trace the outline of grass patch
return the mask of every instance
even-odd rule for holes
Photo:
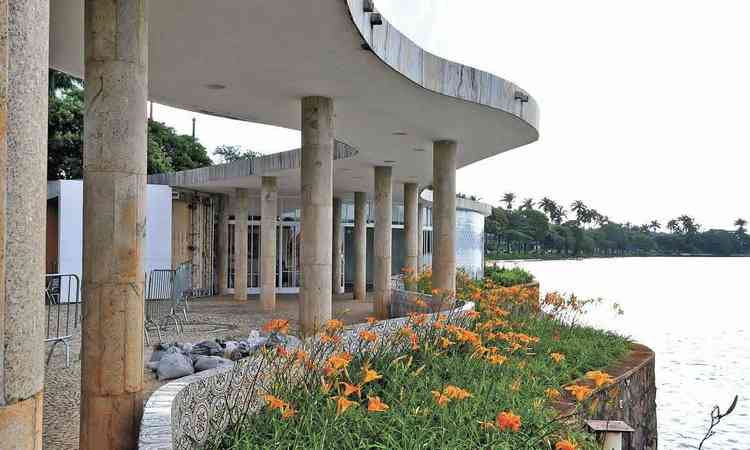
[[[323,339],[304,351],[288,354],[284,351],[266,354],[275,370],[272,375],[273,382],[264,407],[227,435],[222,447],[234,449],[494,449],[509,450],[554,448],[561,440],[570,440],[579,450],[599,448],[577,420],[559,421],[550,399],[566,385],[591,370],[602,369],[626,355],[630,344],[625,338],[595,329],[576,326],[562,320],[559,296],[554,298],[553,315],[542,314],[536,290],[497,287],[486,283],[466,285],[458,296],[478,302],[478,313],[440,316],[437,321],[425,314],[412,314],[407,326],[389,335],[376,333],[378,324],[361,333],[358,348],[350,353],[343,352],[340,323],[331,322]]]
[[[485,280],[489,280],[496,285],[507,287],[531,283],[534,279],[533,275],[524,269],[519,267],[508,268],[504,267],[488,266],[485,270],[484,276]]]

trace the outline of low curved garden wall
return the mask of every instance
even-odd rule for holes
[[[614,377],[614,383],[594,391],[590,398],[586,400],[583,411],[585,418],[599,420],[621,420],[631,426],[636,431],[626,435],[623,444],[623,450],[657,450],[657,423],[655,369],[655,353],[649,348],[640,344],[634,344],[632,350],[626,358],[615,366],[606,369],[606,372]],[[561,403],[561,411],[564,415],[575,409],[573,402]],[[583,379],[578,381],[584,383]]]
[[[265,391],[261,356],[252,356],[239,361],[233,366],[210,370],[166,384],[154,393],[147,402],[141,424],[138,449],[143,450],[182,450],[203,448],[219,441],[231,423],[240,423],[242,415],[256,411],[263,405],[260,394]],[[405,317],[378,322],[373,329],[367,324],[356,325],[346,331],[344,338],[344,347],[354,351],[360,343],[359,332],[367,328],[385,337],[403,328],[409,319]],[[467,303],[454,312],[466,312],[474,309],[474,303]],[[433,321],[437,313],[430,316]]]

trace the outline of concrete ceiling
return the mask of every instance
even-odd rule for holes
[[[361,0],[218,0],[149,0],[149,84],[150,100],[198,112],[296,129],[300,128],[300,98],[312,95],[334,97],[336,138],[358,149],[356,156],[337,161],[333,172],[336,192],[373,191],[373,165],[394,165],[394,182],[418,182],[424,186],[432,182],[432,141],[447,139],[460,141],[459,168],[538,139],[536,102],[516,103],[512,96],[526,93],[499,77],[438,58],[416,47],[388,23],[372,26]],[[50,66],[80,77],[83,73],[83,0],[54,0],[51,4]],[[440,80],[440,87],[432,89],[427,68],[428,61],[437,61],[446,70],[432,77]],[[299,169],[279,172],[285,190],[298,185]],[[406,56],[407,50],[420,56],[415,66]],[[462,92],[463,83],[474,85],[476,94]],[[451,94],[451,73],[457,74],[455,92]],[[495,100],[484,100],[494,88]],[[467,72],[473,81],[462,79]]]

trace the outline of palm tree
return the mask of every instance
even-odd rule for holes
[[[578,223],[588,223],[591,219],[590,212],[587,206],[581,201],[577,200],[571,204],[571,209],[576,215],[576,219]]]
[[[519,208],[523,210],[529,210],[533,209],[534,202],[532,198],[526,198]]]
[[[668,229],[673,233],[679,233],[683,230],[681,230],[680,222],[676,219],[671,219],[667,224],[667,229]]]
[[[567,213],[565,209],[562,205],[558,205],[556,203],[554,209],[551,214],[551,218],[556,225],[560,225],[567,216]]]
[[[661,225],[659,221],[657,220],[652,220],[648,226],[651,231],[651,232],[655,233],[657,231],[661,229]]]
[[[696,223],[695,219],[688,215],[682,215],[676,220],[679,220],[682,226],[682,229],[685,233],[690,235],[695,234],[699,231],[700,225]]]
[[[516,198],[515,194],[511,192],[508,192],[503,195],[503,197],[501,201],[506,203],[508,211],[509,210],[513,209],[512,208],[513,203]]]
[[[747,225],[747,221],[741,218],[738,218],[734,223],[734,224],[737,228],[737,233],[741,235],[745,234],[746,230],[745,226]]]
[[[549,216],[550,220],[553,220],[553,214],[558,206],[554,201],[547,197],[545,197],[536,205]]]

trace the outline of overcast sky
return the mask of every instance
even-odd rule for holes
[[[496,205],[504,192],[515,192],[520,198],[548,196],[567,205],[580,199],[616,221],[642,224],[656,218],[662,222],[685,213],[693,215],[706,228],[731,228],[736,217],[750,218],[748,195],[748,107],[750,103],[750,62],[748,55],[750,4],[734,0],[631,0],[623,3],[594,0],[376,0],[377,7],[397,28],[428,50],[447,58],[483,69],[519,84],[539,101],[541,113],[541,141],[466,167],[459,172],[458,190]],[[211,150],[219,144],[237,144],[265,153],[300,147],[298,131],[219,119],[156,105],[154,118],[176,127],[180,132],[190,133],[191,117],[198,116],[198,138]]]

